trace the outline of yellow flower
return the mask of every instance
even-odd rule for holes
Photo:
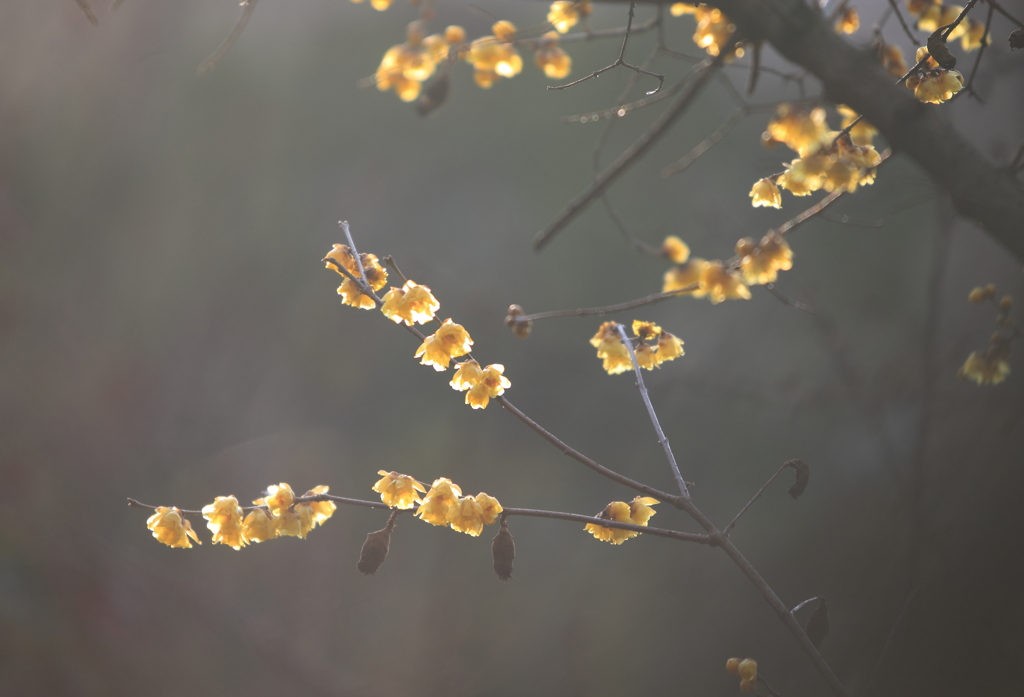
[[[729,299],[749,299],[751,295],[749,288],[745,285],[719,261],[710,262],[701,275],[700,284],[712,303],[716,304]]]
[[[159,542],[175,548],[192,548],[189,537],[198,544],[202,544],[192,529],[189,521],[182,516],[180,509],[173,507],[158,507],[155,512],[147,521],[147,527],[152,531],[153,535]]]
[[[383,11],[387,10],[390,6],[394,0],[371,0],[370,4],[375,10],[379,11]],[[357,0],[360,2],[363,0]]]
[[[465,56],[465,60],[474,66],[475,72],[474,78],[479,86],[488,88],[500,77],[510,78],[522,71],[522,59],[511,42],[515,35],[515,26],[508,21],[499,21],[492,26],[493,36],[480,37],[472,42]]]
[[[337,290],[338,294],[342,296],[342,304],[352,306],[361,309],[372,309],[376,307],[376,303],[372,297],[362,294],[360,287],[355,282],[350,279],[346,278],[342,283]]]
[[[545,74],[548,78],[561,79],[569,75],[571,71],[572,59],[563,49],[558,46],[558,35],[554,32],[548,32],[542,37],[534,54],[535,63]]]
[[[445,40],[450,44],[462,44],[465,40],[466,36],[464,28],[458,25],[451,25],[446,28],[444,36]]]
[[[924,103],[940,104],[948,100],[963,88],[964,80],[960,72],[939,68],[924,71],[920,76],[912,76],[913,80],[909,78],[906,82],[907,87],[914,90],[915,98]]]
[[[258,508],[251,511],[246,517],[243,523],[242,530],[243,539],[248,543],[259,543],[277,537],[277,526],[279,521],[276,517],[271,515],[263,508]]]
[[[996,350],[991,349],[984,354],[976,351],[971,353],[959,371],[958,377],[975,381],[979,385],[998,384],[1004,381],[1011,371],[1007,359],[1007,353],[1005,349],[998,347],[992,347]]]
[[[697,286],[691,293],[692,297],[702,297],[705,293],[699,286],[700,279],[709,264],[706,260],[694,257],[686,262],[667,271],[664,276],[662,292],[669,292],[690,287]]]
[[[481,506],[481,519],[486,526],[495,523],[503,509],[497,499],[488,495],[481,491],[475,498],[476,502]]]
[[[777,118],[768,123],[767,132],[773,140],[782,142],[795,151],[803,158],[813,154],[823,145],[828,132],[825,109],[819,107],[809,110],[783,103],[777,109]]]
[[[226,497],[216,497],[214,503],[204,506],[201,512],[208,521],[207,526],[213,534],[213,543],[225,544],[238,550],[247,544],[242,534],[242,510],[236,498],[232,496]]]
[[[328,500],[323,501],[309,502],[301,505],[308,506],[311,510],[313,525],[321,525],[332,516],[337,508],[335,502]],[[328,493],[330,487],[326,485],[319,485],[308,491],[304,494],[304,498]]]
[[[378,474],[384,477],[373,485],[372,490],[381,494],[381,500],[388,506],[404,510],[413,508],[415,504],[422,501],[418,492],[426,492],[425,486],[411,476],[392,471],[379,470]]]
[[[586,531],[591,533],[596,539],[609,542],[614,545],[622,544],[625,540],[638,536],[638,532],[624,529],[604,527],[596,523],[590,523],[585,526]],[[634,523],[630,515],[631,511],[630,504],[620,501],[610,502],[597,517],[602,519],[625,523]]]
[[[861,119],[849,132],[852,142],[856,145],[871,145],[873,141],[873,137],[877,134],[877,129],[865,120]],[[838,105],[837,109],[842,117],[841,128],[845,129],[857,119],[858,115],[855,111],[844,105]]]
[[[307,534],[312,527],[311,516],[308,507],[299,505],[291,509],[283,510],[278,517],[278,524],[277,533],[278,537],[287,536],[292,536],[305,539]]]
[[[465,402],[475,409],[482,409],[486,407],[490,399],[500,396],[511,384],[509,380],[502,375],[504,368],[502,364],[492,364],[483,369],[477,382],[473,384],[467,393]]]
[[[847,7],[835,24],[835,32],[841,34],[853,34],[859,29],[860,25],[859,15],[855,9],[851,7]]]
[[[450,382],[450,386],[454,389],[460,391],[464,391],[468,390],[477,384],[480,380],[483,374],[478,362],[472,358],[458,364],[453,378]]]
[[[850,191],[856,190],[859,177],[859,169],[851,162],[844,158],[839,158],[831,160],[825,174],[822,187],[828,192],[832,192],[838,189],[844,189]]]
[[[258,499],[253,502],[256,505],[266,505],[273,515],[280,515],[282,511],[291,507],[295,499],[295,495],[290,486],[286,483],[281,483],[278,485],[272,485],[267,488],[267,496],[262,499]]]
[[[696,4],[677,2],[670,5],[670,14],[677,17],[686,14],[694,14],[697,8]]]
[[[571,0],[559,0],[551,4],[547,17],[547,21],[552,24],[558,33],[565,34],[569,29],[577,24],[580,18],[588,16],[592,10],[590,0],[575,1]]]
[[[474,536],[479,536],[483,529],[482,506],[472,497],[466,497],[458,498],[456,502],[447,509],[446,518],[452,529],[458,532],[462,532]]]
[[[647,322],[638,320],[634,320],[632,324],[632,330],[634,335],[645,341],[654,339],[662,333],[662,328],[658,325],[652,322]]]
[[[334,270],[338,273],[343,275],[334,264],[326,260],[330,259],[333,260],[339,264],[353,275],[359,277],[359,272],[356,260],[350,248],[346,245],[334,244],[332,251],[327,254],[324,259],[326,267]]]
[[[694,13],[697,24],[693,39],[694,43],[699,47],[704,49],[708,55],[717,56],[727,45],[736,29],[727,16],[716,8],[710,8],[704,5],[700,5],[694,9]]]
[[[418,284],[408,279],[401,288],[392,287],[388,293],[383,296],[382,313],[397,324],[403,321],[408,327],[415,323],[423,324],[434,319],[436,311],[440,308],[440,304],[431,293],[428,287]]]
[[[751,285],[770,283],[776,281],[778,270],[788,270],[792,268],[792,251],[788,244],[783,237],[776,235],[768,235],[762,239],[761,243],[749,254],[743,257],[740,264],[740,272],[746,284]]]
[[[754,184],[749,194],[752,199],[752,206],[757,207],[761,206],[766,207],[781,208],[781,194],[777,185],[771,178],[763,178]]]
[[[656,359],[659,364],[675,359],[684,355],[683,342],[675,336],[664,330],[658,340]]]
[[[639,367],[649,370],[659,367],[655,352],[648,344],[642,342],[633,350]]]
[[[632,365],[627,347],[622,342],[617,331],[615,322],[604,322],[595,335],[589,342],[598,349],[597,358],[603,358],[603,369],[610,374],[618,374],[632,369]]]
[[[407,39],[405,43],[393,46],[385,53],[375,75],[377,86],[381,91],[394,89],[402,101],[413,101],[419,96],[422,83],[435,73],[438,62],[447,56],[448,45],[444,38],[436,35],[424,39],[423,25],[419,21],[410,23],[407,32]]]
[[[428,336],[415,353],[413,357],[422,357],[420,362],[424,365],[431,365],[439,372],[447,369],[451,359],[467,354],[471,349],[473,341],[468,333],[461,325],[454,324],[450,318],[445,320],[441,327],[432,335]]]
[[[630,518],[633,523],[644,526],[647,526],[649,519],[657,513],[651,506],[658,504],[658,500],[651,497],[641,497],[637,496],[630,503]]]
[[[661,254],[676,264],[683,264],[689,259],[690,251],[688,245],[676,236],[667,236],[664,241],[661,250]]]
[[[972,18],[967,18],[962,25],[967,23],[967,29],[961,38],[961,46],[963,50],[969,52],[991,43],[991,39],[985,32],[985,23],[976,20]]]
[[[429,492],[423,497],[422,503],[414,514],[422,520],[436,526],[442,526],[448,523],[447,517],[448,509],[456,504],[462,493],[461,489],[447,478],[438,478],[434,482]]]

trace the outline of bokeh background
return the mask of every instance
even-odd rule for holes
[[[337,276],[318,263],[348,219],[362,251],[394,255],[408,275],[434,289],[443,311],[471,330],[479,359],[505,364],[514,403],[575,447],[615,469],[668,491],[672,480],[630,376],[604,375],[589,343],[599,318],[547,320],[522,342],[501,324],[510,302],[536,311],[622,302],[659,290],[665,262],[633,252],[598,206],[581,217],[540,254],[530,251],[531,238],[587,181],[601,124],[564,125],[559,117],[612,106],[629,76],[620,70],[572,90],[549,92],[527,53],[524,74],[483,92],[457,64],[452,96],[440,112],[423,119],[392,95],[357,87],[416,13],[401,1],[385,14],[340,0],[261,2],[238,44],[212,72],[198,77],[195,69],[231,29],[240,9],[232,2],[128,2],[91,28],[71,2],[4,2],[0,8],[0,689],[3,695],[268,694],[299,690],[308,695],[489,695],[739,694],[724,659],[752,655],[783,696],[825,694],[826,687],[771,610],[722,553],[646,536],[612,548],[568,522],[512,518],[517,556],[513,582],[499,583],[490,567],[489,530],[479,540],[402,517],[377,577],[364,577],[354,567],[364,535],[384,525],[383,512],[343,507],[305,542],[288,538],[235,551],[211,544],[202,520],[192,519],[206,543],[187,552],[161,546],[125,498],[192,509],[229,493],[246,502],[277,481],[367,499],[378,469],[452,478],[468,492],[487,491],[507,505],[596,514],[609,501],[634,495],[564,457],[498,408],[472,412],[441,375],[413,361],[414,339],[376,314],[338,306]],[[983,389],[955,377],[969,351],[986,347],[996,309],[966,303],[971,287],[990,282],[1022,300],[1021,266],[972,224],[954,219],[942,196],[913,164],[897,155],[870,186],[792,234],[795,263],[777,289],[818,311],[802,313],[760,288],[744,303],[680,299],[615,317],[655,320],[685,340],[687,355],[649,376],[650,393],[700,507],[723,526],[783,461],[799,457],[812,465],[811,486],[798,502],[777,482],[742,520],[732,537],[789,605],[824,594],[833,620],[822,652],[855,694],[1019,694],[1024,638],[1024,364],[1015,348],[1007,383]],[[749,208],[748,188],[790,156],[758,145],[767,116],[751,116],[687,172],[665,180],[657,172],[696,145],[736,107],[718,82],[611,194],[628,228],[650,243],[678,234],[702,257],[728,257],[737,237],[760,234],[801,210],[803,201],[787,197],[782,211]],[[997,39],[980,74],[984,106],[963,98],[945,109],[992,159],[1006,163],[1024,136],[1022,62]],[[440,2],[434,27],[463,24],[472,38],[486,33],[494,15],[531,27],[543,19],[544,3]],[[616,41],[568,45],[577,77],[614,59]],[[615,124],[604,161],[632,140],[656,114],[642,110]],[[797,84],[763,74],[755,104],[798,96]],[[691,19],[669,24],[670,45],[693,53]],[[652,525],[695,531],[684,515],[662,506]],[[624,9],[601,6],[591,21],[599,28],[622,25]],[[652,48],[652,36],[636,36],[629,57],[638,62]],[[867,42],[878,7],[868,4],[857,40]],[[688,64],[662,58],[657,68],[678,76]],[[743,89],[747,71],[730,68],[728,78]],[[892,21],[885,36],[902,43]]]

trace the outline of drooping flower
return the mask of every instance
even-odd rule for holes
[[[754,184],[749,194],[752,199],[752,207],[758,207],[762,206],[766,207],[781,208],[781,195],[778,186],[772,178],[763,178]]]
[[[637,496],[629,503],[630,511],[630,518],[632,522],[638,525],[647,526],[649,519],[657,513],[651,506],[655,505],[659,503],[657,499],[650,497],[643,497]]]
[[[910,76],[904,83],[908,89],[913,89],[915,98],[924,103],[940,104],[948,100],[963,88],[964,81],[963,76],[955,70],[945,70],[941,68],[934,68],[929,70],[923,70],[920,74]]]
[[[591,338],[590,343],[597,348],[597,357],[603,359],[603,369],[610,374],[617,374],[633,369],[628,349],[621,340],[615,322],[605,322],[600,327],[597,333]]]
[[[277,537],[289,536],[298,537],[305,540],[307,532],[312,528],[311,517],[308,508],[301,506],[296,506],[292,508],[284,510],[277,516],[278,520]]]
[[[795,151],[803,158],[813,154],[819,150],[824,143],[828,132],[825,109],[818,107],[809,110],[788,104],[782,104],[777,109],[777,117],[768,123],[767,132],[772,139],[783,143]]]
[[[171,547],[180,548],[191,548],[190,538],[198,544],[202,544],[191,527],[190,522],[181,513],[180,509],[173,507],[158,507],[153,515],[147,519],[147,527],[152,531],[153,535],[158,541]]]
[[[437,478],[431,488],[423,498],[422,503],[417,509],[415,513],[422,520],[436,526],[448,525],[447,519],[448,509],[454,505],[462,494],[461,488],[447,478]]]
[[[835,31],[839,34],[853,34],[859,29],[860,25],[859,16],[855,8],[847,6],[835,24]]]
[[[469,359],[458,364],[453,378],[450,382],[450,386],[454,389],[460,391],[464,391],[468,390],[477,384],[482,377],[483,372],[477,361],[473,359]]]
[[[481,491],[475,498],[476,502],[481,506],[481,519],[485,525],[491,525],[497,520],[503,509],[497,499]]]
[[[643,369],[652,370],[660,366],[656,356],[655,351],[648,343],[640,342],[634,349],[634,354],[638,366]]]
[[[745,285],[719,261],[715,260],[707,266],[701,276],[700,280],[701,288],[713,304],[717,304],[725,300],[736,299],[750,299],[751,295],[749,288]]]
[[[534,57],[536,65],[543,71],[548,78],[555,79],[563,79],[571,73],[572,59],[558,44],[558,34],[554,32],[548,32],[542,36],[538,42]]]
[[[454,504],[448,507],[446,515],[447,521],[453,530],[474,536],[479,536],[483,529],[482,508],[475,498],[467,496],[458,498]]]
[[[364,294],[358,284],[350,279],[346,278],[338,288],[337,291],[342,298],[342,304],[362,309],[372,309],[377,306],[373,298]]]
[[[335,501],[325,500],[301,504],[309,507],[311,512],[313,525],[321,525],[333,515],[337,508]],[[304,498],[328,493],[330,487],[326,485],[319,485],[308,491],[304,494]]]
[[[596,539],[609,542],[614,545],[618,545],[628,539],[638,536],[640,533],[630,530],[605,527],[596,523],[590,523],[585,526],[585,530],[593,535]],[[620,501],[610,502],[606,507],[597,517],[602,519],[625,523],[634,523],[630,515],[631,511],[630,504]]]
[[[204,518],[208,520],[207,526],[213,534],[213,544],[225,544],[239,550],[248,543],[242,534],[242,510],[234,496],[216,497],[214,503],[204,506],[201,512]]]
[[[551,23],[558,33],[564,34],[579,22],[580,18],[588,16],[591,12],[592,8],[590,0],[559,0],[551,4],[546,20]]]
[[[668,292],[690,288],[694,288],[691,292],[691,297],[702,297],[705,293],[699,286],[700,278],[709,264],[706,260],[694,257],[683,263],[668,270],[664,275],[662,292]]]
[[[661,254],[676,264],[682,264],[686,263],[690,255],[690,249],[686,243],[676,236],[667,236],[663,242],[661,250]]]
[[[451,359],[467,354],[471,349],[473,341],[468,333],[461,325],[454,324],[450,318],[445,320],[441,327],[434,334],[427,337],[417,350],[413,357],[421,357],[421,364],[433,366],[439,372],[447,369]]]
[[[410,476],[393,471],[379,470],[378,474],[384,477],[373,485],[372,490],[381,494],[381,500],[388,506],[404,510],[413,508],[415,504],[421,502],[420,493],[425,493],[426,489],[424,485]]]
[[[341,266],[354,276],[358,277],[359,273],[358,266],[355,257],[348,245],[334,244],[332,250],[326,255],[324,259],[326,267],[334,270],[341,275],[343,275],[336,265],[326,260],[332,260]]]
[[[1007,352],[1001,347],[994,347],[983,353],[976,351],[971,353],[959,371],[958,376],[962,379],[969,379],[975,381],[978,385],[999,384],[1005,380],[1011,371],[1007,359]]]
[[[739,269],[745,283],[749,285],[756,285],[770,283],[776,281],[779,270],[788,270],[792,268],[792,251],[785,239],[779,235],[771,234],[764,237],[760,243],[748,254],[742,258]]]
[[[278,518],[270,514],[263,508],[256,508],[249,513],[245,518],[242,528],[242,535],[247,543],[260,543],[277,537]]]
[[[487,89],[500,77],[510,78],[520,73],[522,69],[522,59],[513,44],[516,28],[510,21],[498,21],[492,27],[493,35],[480,37],[472,42],[465,55],[465,60],[474,66],[474,78],[478,86]]]
[[[675,359],[684,355],[683,342],[675,336],[664,330],[658,340],[656,359],[659,364]]]
[[[879,60],[885,70],[893,77],[900,78],[908,72],[908,67],[904,59],[902,51],[897,45],[891,44],[882,44],[879,48]]]
[[[267,488],[267,496],[261,499],[258,499],[253,502],[256,505],[266,505],[273,515],[280,515],[282,511],[291,507],[295,499],[295,494],[288,484],[283,482],[278,485],[272,485]]]
[[[475,409],[485,409],[491,399],[500,396],[512,384],[503,374],[504,366],[500,364],[491,364],[482,370],[478,381],[471,387],[467,393],[465,402]]]
[[[417,284],[408,279],[401,288],[392,287],[388,293],[383,296],[382,313],[397,324],[403,321],[408,327],[415,323],[423,324],[434,319],[436,311],[440,308],[440,304],[432,294],[429,287]]]

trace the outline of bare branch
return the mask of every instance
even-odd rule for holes
[[[258,0],[244,0],[241,2],[242,12],[234,28],[215,51],[198,67],[197,73],[201,75],[215,68],[217,64],[231,48],[244,31],[246,25],[254,10]]]

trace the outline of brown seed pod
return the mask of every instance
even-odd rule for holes
[[[796,475],[796,482],[787,490],[794,499],[798,499],[804,492],[809,482],[809,466],[804,462],[800,460],[790,460],[784,465],[794,468]]]
[[[513,538],[508,529],[506,520],[502,518],[499,531],[493,539],[492,544],[492,551],[493,567],[500,580],[506,581],[512,578],[513,562],[515,555],[515,547]]]
[[[509,308],[508,313],[504,321],[507,327],[509,327],[517,337],[523,339],[528,338],[532,330],[533,321],[525,318],[525,313],[522,307],[516,304],[512,304]]]
[[[1014,50],[1024,48],[1024,29],[1018,28],[1010,34],[1008,40],[1011,50]]]
[[[361,549],[360,557],[357,566],[358,570],[367,575],[374,575],[385,560],[388,553],[391,533],[395,526],[397,516],[397,512],[393,512],[387,524],[383,529],[369,533]]]
[[[942,35],[945,27],[941,27],[929,36],[927,43],[927,49],[932,58],[943,68],[950,71],[956,67],[956,59],[950,52],[946,46],[946,42]]]
[[[451,83],[449,72],[446,68],[434,78],[424,89],[414,104],[416,111],[422,116],[426,116],[438,109],[446,102],[450,93]]]
[[[828,604],[822,596],[819,604],[809,617],[805,627],[805,631],[815,648],[819,648],[823,640],[828,634],[830,627],[830,618],[828,612]]]

